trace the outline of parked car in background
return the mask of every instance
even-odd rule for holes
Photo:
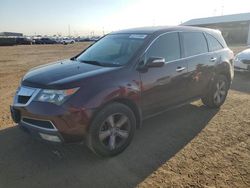
[[[36,44],[42,44],[41,38],[36,38],[34,39],[35,43]]]
[[[63,38],[61,41],[61,43],[65,45],[70,44],[76,43],[75,42],[75,40],[70,38]]]
[[[54,40],[50,38],[45,37],[41,38],[33,39],[35,40],[35,44],[56,44],[58,43]]]
[[[18,44],[16,42],[16,38],[12,37],[11,38],[7,37],[9,38],[5,37],[0,37],[0,46],[12,46]]]
[[[29,38],[23,37],[19,37],[17,38],[16,39],[16,44],[19,45],[30,45],[34,43],[35,41]]]
[[[84,42],[86,38],[87,37],[77,37],[76,39],[75,37],[75,42]]]
[[[85,38],[80,38],[79,37],[78,42],[94,42],[98,41],[101,37],[87,37]]]
[[[250,72],[250,49],[247,49],[239,53],[235,56],[234,63],[234,70],[240,72]]]
[[[99,40],[101,37],[98,36],[90,38],[90,40],[95,42]]]
[[[39,139],[60,143],[81,142],[85,139],[89,148],[97,154],[103,156],[113,156],[122,152],[131,142],[136,129],[141,127],[142,120],[172,108],[201,98],[204,105],[210,108],[218,108],[224,103],[234,75],[233,66],[233,52],[229,49],[220,32],[216,30],[202,28],[180,27],[155,27],[131,29],[111,33],[102,38],[79,54],[72,58],[30,70],[23,78],[20,86],[17,90],[11,110],[12,118],[20,127]]]

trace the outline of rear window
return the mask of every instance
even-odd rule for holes
[[[200,32],[185,32],[181,33],[182,36],[184,49],[185,57],[196,55],[208,52],[208,48],[206,40],[204,34]]]
[[[209,51],[216,51],[222,49],[223,49],[223,47],[220,43],[216,38],[209,34],[206,34],[207,42],[208,40]]]

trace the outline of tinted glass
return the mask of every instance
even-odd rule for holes
[[[180,45],[179,40],[178,33],[168,33],[161,36],[152,44],[147,52],[146,57],[147,60],[150,57],[160,57],[165,58],[166,62],[168,61],[172,61],[180,58]]]
[[[218,50],[223,49],[223,47],[218,41],[216,38],[209,34],[206,34],[207,39],[208,41],[209,51],[214,51]]]
[[[182,32],[183,43],[184,47],[185,57],[196,55],[203,53],[208,52],[208,49],[206,40],[203,34],[204,33],[196,32],[184,32],[183,34]]]
[[[102,66],[120,66],[126,64],[143,44],[146,37],[146,35],[128,34],[115,34],[113,35],[108,35],[103,38],[90,47],[77,58],[77,60],[82,62],[98,64]]]

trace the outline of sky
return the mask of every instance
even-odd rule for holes
[[[83,35],[99,35],[117,30],[129,28],[147,26],[172,25],[177,25],[190,19],[204,17],[216,16],[241,13],[250,12],[250,0],[87,0],[4,0],[0,0],[0,32],[4,31],[19,32],[29,35],[35,35],[39,34],[46,35],[52,35],[56,34],[76,36]]]

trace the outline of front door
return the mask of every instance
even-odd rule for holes
[[[173,32],[169,33],[166,33],[157,38],[148,49],[145,54],[144,63],[146,63],[149,58],[156,57],[165,58],[165,62],[164,66],[160,67],[152,67],[140,72],[140,74],[142,85],[142,112],[145,118],[146,117],[164,110],[171,106],[182,102],[186,100],[186,96],[185,92],[187,88],[187,63],[185,59],[181,59],[180,41],[178,32]]]

